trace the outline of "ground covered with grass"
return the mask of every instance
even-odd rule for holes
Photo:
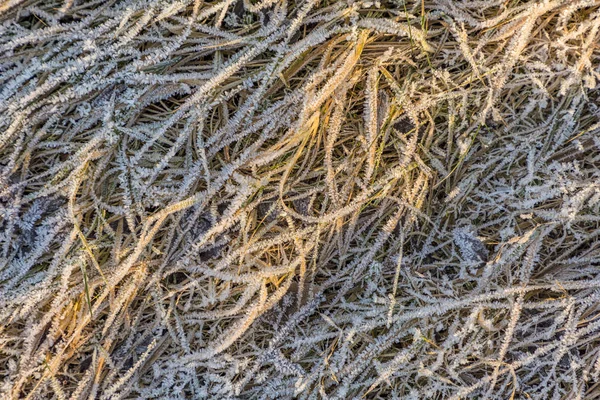
[[[0,397],[4,399],[230,398],[235,399],[422,399],[426,398],[575,399],[600,397],[600,2],[587,0],[372,1],[296,0],[5,0],[0,5]]]

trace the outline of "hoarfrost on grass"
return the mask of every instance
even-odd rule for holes
[[[122,0],[110,2],[11,0],[0,5],[0,269],[0,396],[4,398],[436,398],[594,398],[600,373],[600,341],[599,152],[600,4],[592,0],[520,1],[279,1]]]

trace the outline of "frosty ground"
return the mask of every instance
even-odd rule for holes
[[[600,1],[490,1],[167,0],[5,0],[0,5],[0,395],[3,399],[178,399],[182,398],[255,399],[595,398],[600,396],[600,95]]]

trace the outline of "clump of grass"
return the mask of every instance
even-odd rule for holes
[[[12,0],[0,5],[0,224],[0,391],[3,398],[466,398],[592,398],[598,395],[600,324],[600,249],[598,245],[600,114],[598,104],[600,6],[594,1],[305,1],[117,1],[105,2]]]

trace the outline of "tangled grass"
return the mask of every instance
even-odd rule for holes
[[[0,3],[0,373],[0,397],[8,399],[225,398],[254,399],[319,398],[342,399],[504,398],[595,398],[600,396],[600,93],[600,2],[587,0],[481,1],[178,0],[5,0]]]

